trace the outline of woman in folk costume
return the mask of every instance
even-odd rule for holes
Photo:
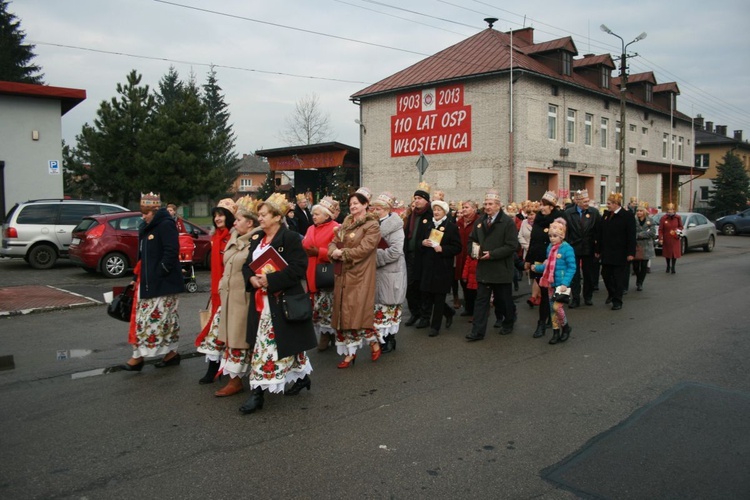
[[[553,336],[548,343],[553,344],[566,341],[572,330],[567,320],[563,302],[554,301],[553,297],[556,288],[560,287],[560,291],[564,292],[568,290],[576,271],[576,262],[574,248],[564,240],[567,226],[565,218],[557,218],[550,224],[548,233],[550,241],[547,251],[547,258],[542,264],[534,265],[534,272],[541,273],[540,286],[547,287],[552,315]]]
[[[524,213],[525,217],[520,226],[518,234],[518,239],[521,246],[522,258],[525,262],[527,254],[529,249],[532,229],[537,213],[540,209],[540,203],[528,201],[524,203]],[[527,299],[527,304],[532,308],[541,304],[541,290],[536,280],[531,280],[531,294],[529,299]]]
[[[252,393],[239,410],[246,415],[262,408],[264,404],[263,390],[272,393],[284,393],[286,383],[293,383],[287,394],[296,395],[304,388],[310,389],[312,368],[305,351],[314,347],[317,343],[312,320],[296,321],[287,320],[283,304],[285,299],[295,296],[303,295],[310,300],[302,285],[307,269],[308,259],[298,234],[284,226],[282,221],[289,207],[283,195],[275,192],[265,201],[258,204],[257,213],[260,230],[251,235],[248,256],[243,272],[246,289],[251,295],[249,302],[246,341],[252,351],[249,381]],[[284,260],[274,259],[273,264],[264,265],[267,256],[273,252]],[[263,268],[257,268],[259,259]],[[257,270],[252,270],[254,261]]]
[[[139,261],[134,271],[135,281],[130,284],[134,286],[134,303],[129,332],[129,342],[133,347],[132,358],[120,368],[127,371],[142,371],[145,357],[163,356],[163,359],[155,364],[156,368],[180,365],[181,358],[177,350],[179,337],[178,294],[184,291],[182,271],[178,258],[179,250],[178,232],[173,220],[166,209],[161,207],[160,199],[157,193],[142,194],[140,208],[145,224],[139,230]]]
[[[380,226],[381,239],[376,252],[376,284],[374,324],[383,353],[392,352],[396,347],[396,340],[395,336],[399,329],[402,315],[402,304],[405,299],[407,282],[406,271],[406,265],[403,248],[404,240],[403,223],[399,216],[392,212],[395,202],[395,197],[389,192],[384,192],[372,201],[372,212],[378,219]]]
[[[258,231],[258,220],[255,211],[256,200],[252,200],[250,196],[245,196],[237,201],[236,218],[232,235],[223,252],[223,275],[218,285],[221,304],[220,317],[212,333],[215,337],[215,344],[221,347],[220,367],[217,372],[221,375],[229,375],[229,382],[221,389],[215,392],[215,396],[220,397],[231,396],[243,390],[242,379],[248,372],[250,367],[250,347],[246,341],[246,337],[248,310],[251,299],[250,294],[246,292],[243,268],[249,253],[249,242],[252,235]]]
[[[205,359],[208,364],[207,373],[199,380],[199,384],[208,384],[213,382],[219,369],[220,360],[224,345],[216,343],[221,306],[219,291],[219,284],[224,272],[224,250],[235,231],[233,228],[235,220],[235,215],[237,208],[235,202],[229,198],[221,200],[212,210],[214,230],[211,240],[211,284],[210,297],[211,313],[210,318],[199,334],[195,341],[198,352],[205,354]]]
[[[337,331],[336,343],[338,353],[346,356],[344,360],[338,364],[338,368],[347,368],[355,362],[357,350],[366,342],[370,345],[372,361],[377,361],[382,353],[374,326],[374,315],[376,280],[376,250],[381,237],[377,216],[368,212],[369,204],[368,191],[361,189],[350,195],[348,201],[350,212],[338,230],[328,250],[329,259],[338,263],[339,272],[335,277],[334,294],[333,326]]]
[[[656,237],[656,227],[648,213],[648,202],[642,202],[638,204],[636,212],[636,253],[633,262],[633,268],[636,275],[636,281],[637,291],[642,291],[643,284],[648,270],[648,261],[655,256],[654,241]]]
[[[468,249],[469,237],[479,216],[477,203],[469,200],[461,203],[460,216],[457,221],[457,225],[461,242],[461,251],[456,258],[455,277],[461,284],[464,300],[464,311],[460,313],[460,316],[473,316],[474,312],[474,305],[477,291],[476,278],[476,268],[477,260],[472,258]],[[470,281],[474,286],[469,286]]]
[[[659,242],[662,246],[662,255],[665,259],[667,264],[666,271],[668,273],[675,274],[676,260],[681,257],[681,237],[683,228],[683,224],[680,216],[675,211],[675,204],[669,203],[666,207],[666,215],[662,216],[659,225]]]
[[[334,232],[340,226],[334,219],[334,213],[337,209],[337,205],[332,197],[328,196],[321,199],[319,203],[312,208],[312,218],[314,225],[310,226],[302,242],[304,248],[308,256],[307,279],[307,286],[313,302],[313,322],[318,339],[318,350],[323,351],[327,349],[336,332],[331,325],[331,319],[333,307],[333,289],[318,289],[316,282],[316,269],[319,264],[330,263],[328,256],[328,246],[334,238]]]

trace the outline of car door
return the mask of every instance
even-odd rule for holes
[[[748,209],[743,212],[737,215],[736,220],[736,226],[739,232],[750,232],[750,209]]]
[[[132,215],[134,216],[123,217],[111,220],[110,223],[116,231],[118,243],[118,248],[127,255],[130,263],[134,266],[138,258],[138,230],[143,220],[141,215]]]
[[[705,245],[708,241],[710,233],[710,229],[709,222],[705,217],[699,214],[692,215],[692,219],[695,225],[694,230],[696,234],[694,241],[690,241],[691,246],[699,246]]]
[[[91,204],[61,203],[59,217],[55,230],[59,248],[66,253],[72,241],[72,233],[76,226],[81,222],[83,218],[90,215],[99,214],[99,205]]]

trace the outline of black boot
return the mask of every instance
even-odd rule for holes
[[[199,384],[209,384],[214,382],[220,366],[220,362],[216,361],[209,361],[209,365],[206,374],[199,380]]]
[[[262,409],[264,401],[263,391],[260,387],[253,390],[250,396],[246,401],[240,408],[239,411],[244,414],[250,414],[257,410]]]
[[[381,349],[383,353],[388,353],[396,350],[396,340],[394,335],[390,335],[386,338],[385,344],[381,345]]]
[[[671,274],[675,274],[676,260],[674,257],[672,260],[671,258]]]
[[[545,335],[546,331],[546,323],[542,321],[538,321],[537,327],[533,335],[533,338],[539,338]]]
[[[572,326],[571,328],[568,323],[562,329],[561,334],[560,332],[559,342],[565,342],[569,337],[572,330]]]
[[[551,344],[555,344],[559,342],[560,340],[560,330],[558,329],[553,329],[553,335],[549,342],[547,343]]]
[[[305,388],[307,388],[308,392],[311,388],[311,380],[308,374],[305,377],[296,381],[290,389],[285,392],[285,395],[292,396],[298,395],[300,391]]]
[[[667,265],[666,269],[666,273],[670,273],[671,269],[670,263],[670,259],[666,259]]]

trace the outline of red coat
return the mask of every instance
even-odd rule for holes
[[[666,215],[662,216],[659,225],[659,238],[662,243],[662,256],[666,258],[681,258],[681,253],[680,237],[677,233],[677,230],[682,230],[683,226],[681,218],[677,213],[672,217]]]
[[[461,253],[456,256],[455,275],[455,279],[462,280],[465,261],[468,254],[468,240],[478,216],[476,213],[473,218],[467,219],[462,217],[457,220],[456,224],[458,227],[461,244]]]
[[[219,284],[224,272],[224,251],[231,236],[231,231],[225,227],[223,228],[217,228],[214,233],[211,240],[211,288],[210,292],[211,314],[211,319],[215,315],[220,305]],[[196,338],[195,345],[199,346],[207,335],[212,323],[209,320],[203,329]]]
[[[313,248],[317,248],[318,252],[317,256],[308,256],[308,264],[306,274],[307,286],[310,293],[318,291],[315,285],[315,273],[317,264],[330,262],[328,255],[328,246],[334,237],[334,232],[340,225],[332,220],[316,226],[314,225],[309,227],[302,242],[304,249]]]
[[[476,278],[476,272],[478,260],[474,259],[467,255],[465,261],[463,268],[462,280],[466,281],[467,285],[467,289],[475,290],[478,289],[478,284]]]

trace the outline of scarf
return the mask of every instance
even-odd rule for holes
[[[540,280],[540,285],[549,287],[554,286],[554,275],[556,264],[557,257],[557,253],[561,245],[561,243],[552,246],[550,250],[546,265]]]

